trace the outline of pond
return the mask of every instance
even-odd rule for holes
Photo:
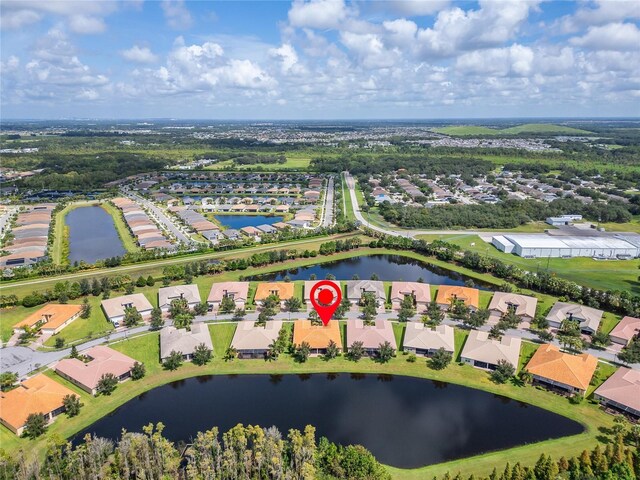
[[[325,436],[331,441],[342,444],[363,444],[383,463],[402,468],[414,468],[482,453],[583,432],[583,427],[576,422],[543,409],[478,390],[456,385],[403,376],[351,374],[316,374],[312,375],[265,375],[205,376],[187,379],[156,388],[132,400],[76,436],[78,442],[87,432],[113,439],[119,438],[122,429],[137,431],[150,422],[164,422],[164,434],[172,441],[188,441],[197,433],[217,425],[222,433],[239,423],[265,426],[275,426],[284,434],[291,428],[301,429],[308,424],[315,426],[317,437]]]
[[[66,215],[66,223],[69,227],[69,262],[83,261],[90,263],[110,257],[123,255],[126,251],[118,235],[113,219],[109,213],[99,206],[88,206],[74,209]]]
[[[216,215],[215,218],[223,225],[229,228],[238,229],[248,226],[255,226],[267,224],[270,225],[282,221],[284,217],[278,216],[250,215]]]
[[[416,281],[421,277],[425,283],[436,285],[463,285],[471,279],[464,275],[417,260],[399,255],[380,254],[374,255],[358,256],[346,259],[333,261],[311,266],[279,271],[266,274],[245,277],[246,280],[254,280],[273,281],[282,280],[287,276],[292,280],[309,280],[310,275],[315,274],[317,279],[324,279],[327,274],[333,274],[337,280],[351,280],[355,274],[361,279],[369,279],[375,273],[381,281]],[[485,290],[495,290],[496,286],[473,279],[476,287]],[[318,257],[320,262],[322,257]]]

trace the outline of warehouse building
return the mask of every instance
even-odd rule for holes
[[[544,258],[551,257],[556,258],[589,257],[604,259],[625,259],[638,257],[640,253],[640,241],[636,245],[630,241],[631,235],[626,235],[624,239],[619,236],[592,235],[560,236],[553,236],[545,234],[512,234],[492,237],[492,244],[501,251],[512,253],[525,258]]]

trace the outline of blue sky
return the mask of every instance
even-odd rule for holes
[[[225,2],[166,0],[107,1],[4,0],[0,12],[1,105],[3,118],[125,118],[298,119],[597,116],[640,116],[640,3],[623,0],[589,1],[490,0],[457,2],[446,0],[403,0],[391,1],[295,0],[291,2]]]

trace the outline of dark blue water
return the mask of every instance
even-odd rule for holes
[[[90,264],[102,259],[123,255],[126,251],[118,235],[111,215],[99,206],[88,206],[74,209],[66,215],[66,223],[70,228],[69,236],[70,248],[69,259],[72,263],[76,261],[84,261]]]
[[[580,433],[584,428],[578,423],[540,408],[467,387],[402,376],[350,374],[315,374],[311,375],[276,375],[204,376],[183,380],[154,389],[132,400],[74,437],[79,441],[87,432],[113,439],[119,438],[122,430],[139,431],[148,423],[163,422],[165,435],[173,441],[188,440],[198,432],[217,426],[224,432],[239,423],[268,427],[274,425],[284,434],[291,428],[303,429],[308,423],[317,427],[317,437],[325,436],[332,441],[343,444],[363,444],[383,463],[401,468],[413,468],[534,442]]]
[[[239,229],[248,226],[255,226],[267,224],[270,225],[282,221],[283,217],[279,216],[247,215],[216,215],[215,218],[224,226],[235,229]]]
[[[361,280],[368,279],[375,273],[381,281],[416,281],[421,277],[425,283],[437,285],[464,285],[470,278],[455,272],[416,260],[398,255],[381,254],[361,256],[341,260],[333,261],[311,266],[246,277],[247,280],[281,280],[288,276],[292,280],[309,280],[311,275],[315,274],[317,279],[324,279],[327,274],[333,274],[337,280],[350,280],[356,274]],[[475,287],[485,290],[495,290],[495,286],[490,285],[477,280],[473,280]],[[321,261],[322,257],[317,257]]]

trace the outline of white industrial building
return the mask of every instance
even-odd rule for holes
[[[640,256],[640,235],[626,234],[622,237],[618,236],[590,235],[568,236],[553,236],[546,234],[511,234],[507,235],[500,235],[492,237],[492,243],[498,250],[508,253],[512,253],[525,258],[551,258],[589,257],[607,259],[615,259],[634,258]],[[630,241],[633,236],[634,242]]]
[[[555,217],[550,217],[546,218],[546,223],[550,225],[555,226],[570,225],[573,221],[582,221],[582,215],[563,215]]]

